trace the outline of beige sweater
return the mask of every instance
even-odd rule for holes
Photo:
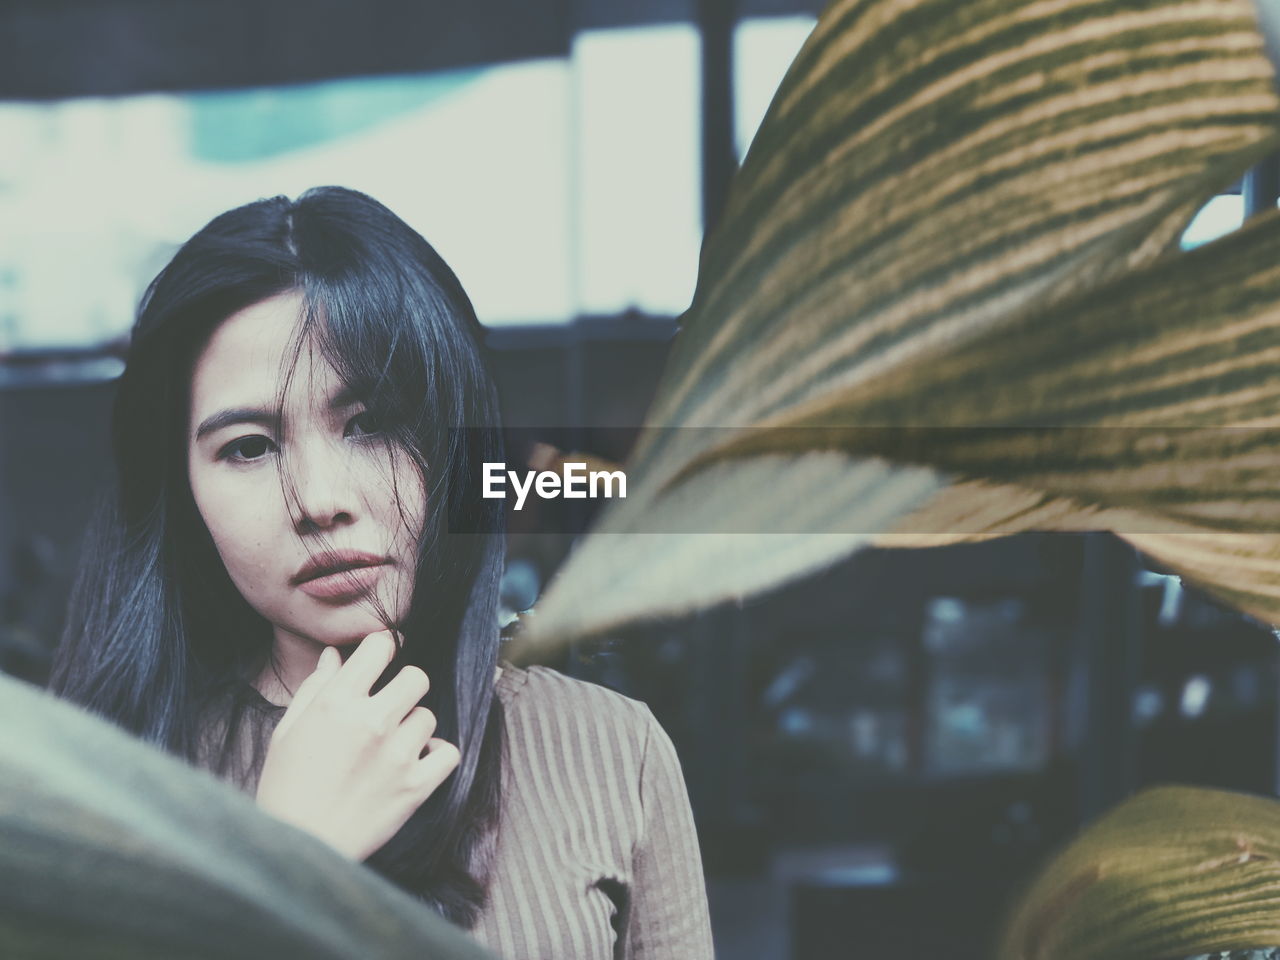
[[[509,763],[504,777],[504,802],[490,900],[474,931],[476,938],[506,960],[711,960],[713,953],[702,866],[685,784],[673,746],[646,706],[597,685],[575,680],[544,667],[504,668],[495,688],[506,709]]]
[[[672,743],[646,705],[594,684],[576,680],[544,667],[502,667],[494,688],[505,709],[507,739],[500,823],[488,901],[471,933],[502,960],[711,960],[713,953],[705,887],[697,839],[684,780]],[[256,783],[256,771],[247,769],[225,775],[252,793]]]

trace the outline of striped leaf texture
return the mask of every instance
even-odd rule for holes
[[[1280,939],[1280,805],[1272,799],[1187,787],[1158,787],[1137,794],[1090,827],[1051,861],[1015,906],[996,955],[999,960],[1143,960],[1208,957],[1235,960],[1239,955],[1269,960]]]
[[[279,960],[283,958],[483,960],[491,956],[464,934],[360,864],[341,857],[322,842],[266,816],[237,791],[133,739],[100,720],[17,681],[0,676],[0,955],[8,960]]]
[[[638,618],[679,614],[777,586],[873,544],[923,546],[1039,529],[1111,529],[1255,614],[1280,620],[1280,550],[1273,543],[1280,503],[1267,489],[1280,384],[1271,375],[1280,347],[1275,324],[1279,227],[1275,215],[1197,251],[1181,252],[1176,241],[1202,203],[1280,145],[1280,102],[1255,11],[1248,0],[838,0],[825,11],[784,79],[733,185],[725,215],[703,246],[698,286],[627,471],[628,497],[609,504],[542,597],[530,631],[534,646],[610,629]]]

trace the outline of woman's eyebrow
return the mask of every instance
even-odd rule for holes
[[[229,426],[248,423],[260,425],[279,432],[279,419],[274,412],[266,408],[256,407],[242,407],[223,410],[208,417],[200,423],[195,432],[195,439],[199,441],[209,434]],[[327,401],[327,406],[332,410],[340,410],[362,402],[359,392],[350,387],[343,387]]]
[[[263,408],[233,408],[220,411],[208,417],[200,423],[195,432],[195,438],[198,442],[207,435],[231,425],[250,423],[266,427],[278,431],[279,419],[273,411]]]

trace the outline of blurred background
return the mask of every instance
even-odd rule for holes
[[[541,442],[621,461],[642,419],[695,280],[699,245],[784,71],[815,22],[815,0],[471,0],[464,2],[245,0],[6,0],[0,13],[0,670],[44,682],[92,497],[109,471],[107,429],[112,392],[140,291],[181,242],[218,212],[259,197],[337,183],[373,194],[425,234],[460,276],[490,334],[514,463]],[[1276,793],[1280,756],[1276,641],[1270,630],[1206,601],[1108,536],[1029,535],[980,545],[910,552],[874,551],[758,600],[635,630],[567,651],[553,666],[648,702],[677,743],[696,813],[721,960],[819,960],[887,955],[982,958],[1007,898],[1037,862],[1083,824],[1141,785],[1170,781]],[[514,518],[504,598],[510,616],[531,607],[572,540],[539,531],[581,528],[591,517],[581,502]],[[1277,198],[1277,162],[1271,159],[1206,206],[1182,239],[1190,247],[1231,230]]]

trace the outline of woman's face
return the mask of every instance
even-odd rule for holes
[[[300,293],[290,292],[259,302],[231,316],[218,326],[196,361],[191,385],[188,448],[189,477],[195,503],[233,583],[253,609],[273,625],[278,643],[289,635],[329,645],[348,645],[383,627],[374,600],[398,623],[407,614],[414,580],[414,557],[426,510],[423,479],[408,458],[377,437],[377,425],[313,344],[305,341],[294,365],[293,341],[303,302]],[[286,378],[282,423],[275,423],[274,410]]]

